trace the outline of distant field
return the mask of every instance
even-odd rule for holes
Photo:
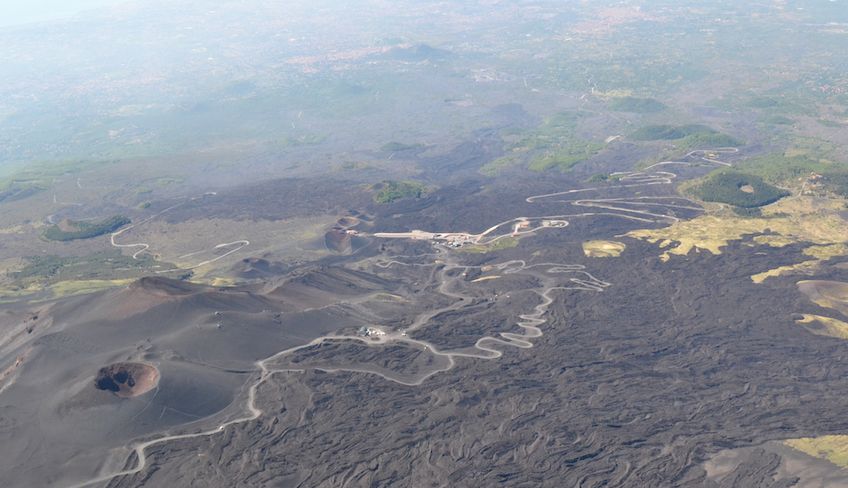
[[[588,117],[586,113],[577,111],[573,112],[563,112],[548,118],[545,122],[535,129],[507,135],[506,139],[512,142],[505,147],[507,155],[490,162],[482,167],[480,172],[490,176],[497,175],[506,168],[517,165],[524,165],[532,171],[541,172],[553,169],[568,171],[576,165],[598,153],[604,146],[601,142],[584,139],[577,134],[577,129],[582,119]]]
[[[656,113],[664,110],[668,107],[657,100],[650,98],[640,98],[629,96],[615,98],[608,104],[611,110],[623,112],[644,113]]]

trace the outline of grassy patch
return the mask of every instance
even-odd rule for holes
[[[116,215],[98,222],[67,221],[66,229],[63,230],[59,225],[54,225],[47,228],[43,234],[44,238],[55,241],[67,241],[92,238],[116,231],[119,228],[130,223],[130,219],[124,216]]]
[[[776,114],[802,114],[811,115],[815,112],[808,100],[804,100],[803,97],[782,95],[780,96],[756,96],[749,99],[746,104],[749,107],[761,110],[767,113]]]
[[[726,134],[720,133],[703,133],[701,134],[694,134],[684,137],[678,145],[682,149],[711,148],[740,147],[744,145],[744,142]]]
[[[616,257],[620,256],[626,248],[626,244],[615,241],[595,240],[584,242],[582,246],[584,253],[587,257]]]
[[[843,197],[848,197],[848,170],[833,170],[829,171],[822,172],[822,184],[827,190]]]
[[[589,158],[602,148],[602,144],[591,142],[587,142],[583,144],[575,143],[549,151],[537,157],[532,159],[528,167],[530,170],[539,172],[554,168],[564,171],[569,170],[581,162]]]
[[[683,126],[663,125],[651,125],[640,128],[630,135],[632,139],[643,141],[668,140],[675,140],[694,135],[713,134],[718,133],[713,128],[699,124],[692,124]]]
[[[586,116],[583,112],[563,112],[546,120],[543,124],[533,130],[504,135],[508,143],[505,149],[507,154],[481,167],[480,172],[490,176],[496,175],[506,168],[515,165],[525,165],[529,169],[535,171],[544,171],[555,168],[566,172],[576,165],[596,154],[604,147],[603,143],[582,139],[576,132],[579,120]]]
[[[812,273],[818,270],[820,261],[814,260],[810,260],[790,265],[782,266],[752,275],[751,280],[755,283],[762,283],[768,278],[801,273]]]
[[[767,124],[774,125],[794,125],[795,121],[787,117],[780,115],[771,115],[766,117],[761,121]]]
[[[771,185],[758,176],[730,170],[723,170],[709,174],[699,185],[690,188],[690,192],[703,201],[723,203],[745,208],[751,208],[760,207],[774,202],[790,194],[786,191]]]
[[[848,339],[848,323],[837,319],[818,315],[804,314],[801,319],[795,321],[813,334],[842,339]]]
[[[828,435],[814,438],[808,438],[792,439],[784,441],[786,445],[813,457],[825,459],[838,466],[844,468],[848,468],[848,436],[844,435]]]
[[[460,251],[472,253],[484,253],[497,251],[517,247],[519,239],[511,236],[501,238],[489,244],[477,244],[466,246],[459,248]]]
[[[42,183],[27,181],[29,182],[7,181],[4,186],[0,190],[0,203],[14,201],[23,199],[47,189]]]
[[[487,163],[480,168],[479,172],[484,175],[493,177],[499,174],[504,170],[512,166],[514,166],[522,162],[523,158],[521,155],[508,155],[496,159]]]
[[[758,207],[733,207],[733,212],[737,215],[741,217],[745,217],[754,218],[761,217],[762,215],[761,209]]]
[[[848,196],[848,166],[843,164],[835,163],[822,159],[814,159],[803,155],[789,156],[782,154],[773,154],[746,160],[738,166],[746,172],[756,175],[769,182],[776,184],[794,186],[807,179],[813,172],[822,176],[820,183],[826,189],[842,196]]]
[[[426,192],[426,188],[423,184],[409,180],[397,181],[387,180],[372,186],[376,192],[373,198],[376,203],[383,204],[391,203],[398,200],[408,198],[421,198]]]
[[[601,173],[594,174],[585,181],[588,183],[596,183],[613,182],[617,182],[624,176],[619,174]]]
[[[132,279],[116,279],[114,280],[83,280],[65,281],[59,282],[49,287],[53,297],[59,297],[83,294],[89,293],[119,286],[125,286],[136,280]]]
[[[666,261],[673,255],[685,256],[691,252],[701,250],[717,254],[730,242],[741,240],[747,236],[754,236],[754,242],[764,242],[760,237],[767,237],[767,245],[778,247],[794,243],[810,246],[825,246],[848,243],[848,235],[845,231],[845,221],[839,214],[844,211],[845,200],[824,200],[813,197],[795,197],[784,199],[762,208],[762,218],[739,217],[728,211],[713,211],[690,220],[681,221],[660,229],[645,229],[628,232],[627,236],[658,244],[662,251],[660,255],[661,260]]]
[[[64,162],[30,162],[22,167],[11,165],[7,167],[0,167],[0,203],[4,200],[3,195],[5,194],[7,200],[16,199],[15,194],[23,198],[21,192],[37,192],[50,187],[55,180],[67,175],[77,174],[101,165],[109,164],[113,161],[66,161]]]
[[[382,146],[380,150],[384,152],[400,152],[412,150],[421,149],[425,147],[423,144],[407,144],[399,142],[393,141]]]
[[[687,149],[717,147],[736,147],[743,146],[743,142],[726,134],[721,133],[707,126],[695,124],[681,126],[665,125],[653,125],[642,127],[630,135],[632,139],[640,141],[657,141],[662,140],[675,141],[679,149]]]
[[[113,275],[120,270],[122,274],[141,275],[156,263],[150,255],[143,254],[137,259],[122,255],[118,250],[110,250],[89,255],[64,257],[52,255],[39,255],[26,258],[27,264],[17,272],[10,273],[10,277],[14,280],[15,286],[19,288],[27,288],[33,285],[43,285],[64,281],[87,280],[94,280]]]

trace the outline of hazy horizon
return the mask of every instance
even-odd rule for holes
[[[60,20],[70,18],[87,11],[109,6],[126,3],[126,0],[73,0],[69,1],[53,0],[36,0],[31,2],[16,4],[0,4],[0,27],[6,27]]]

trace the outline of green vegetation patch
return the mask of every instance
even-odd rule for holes
[[[792,125],[795,123],[793,119],[780,115],[772,115],[764,118],[763,121],[764,123],[774,125]]]
[[[826,189],[843,197],[848,198],[848,170],[836,170],[832,171],[827,171],[822,173],[822,184]]]
[[[67,221],[61,225],[54,225],[46,229],[43,235],[45,239],[56,241],[67,241],[91,238],[113,232],[121,227],[130,223],[131,221],[128,217],[117,215],[108,218],[99,222]]]
[[[528,167],[530,170],[539,172],[554,168],[564,171],[568,171],[581,162],[589,158],[599,151],[604,145],[592,142],[584,142],[583,144],[575,143],[548,151],[541,155],[532,159]]]
[[[108,251],[100,252],[84,256],[71,256],[65,257],[53,255],[38,255],[26,258],[27,265],[18,271],[8,274],[14,281],[16,287],[23,289],[35,284],[43,286],[63,281],[106,279],[112,279],[116,273],[121,277],[144,275],[156,263],[150,255],[143,254],[137,259],[122,255],[119,250],[113,249]]]
[[[736,147],[743,146],[743,142],[733,137],[715,130],[707,126],[695,124],[678,126],[668,125],[653,125],[642,127],[630,135],[632,139],[640,141],[655,141],[664,140],[675,141],[680,150],[688,150],[700,148]]]
[[[812,173],[832,172],[835,168],[833,163],[812,159],[805,156],[787,156],[783,154],[771,154],[746,160],[741,164],[745,172],[757,175],[772,183],[781,184],[797,181],[801,178],[806,178]]]
[[[49,162],[29,162],[25,165],[19,166],[14,164],[0,165],[0,201],[18,200],[35,193],[46,189],[53,185],[54,181],[63,177],[80,173],[102,165],[113,163],[115,161],[51,161]]]
[[[767,113],[778,114],[811,115],[815,113],[814,105],[814,101],[798,93],[792,94],[788,94],[785,92],[775,96],[756,96],[749,99],[745,104],[753,108],[761,110]]]
[[[407,144],[395,141],[393,141],[383,145],[380,150],[384,152],[399,152],[422,149],[425,147],[424,145],[419,143],[415,144]]]
[[[739,166],[745,173],[755,175],[770,183],[782,186],[803,189],[806,193],[822,195],[826,193],[831,193],[844,197],[848,197],[848,165],[830,161],[826,159],[815,159],[806,155],[788,156],[784,154],[776,153],[754,158],[743,161]]]
[[[479,172],[487,176],[495,176],[499,174],[504,170],[512,166],[519,165],[522,161],[522,156],[519,155],[512,154],[498,158],[487,163],[480,168]]]
[[[762,212],[760,207],[750,207],[752,208],[744,207],[733,207],[732,209],[735,214],[741,217],[750,218],[758,218],[762,217]]]
[[[716,148],[739,147],[745,144],[742,141],[726,134],[720,133],[709,133],[707,134],[695,134],[685,137],[679,144],[680,147],[688,150],[702,148]]]
[[[509,236],[511,237],[504,237],[487,244],[475,244],[461,247],[458,251],[472,253],[483,253],[494,252],[502,250],[514,248],[518,246],[519,240],[518,238]]]
[[[596,173],[589,177],[586,181],[588,183],[594,183],[617,182],[620,180],[623,175],[619,174],[603,173]]]
[[[724,203],[743,208],[751,208],[760,207],[774,202],[790,194],[786,191],[771,185],[758,176],[730,170],[720,170],[709,175],[698,185],[694,186],[690,191],[703,201]]]
[[[763,96],[759,96],[751,99],[748,103],[750,107],[762,109],[767,109],[779,107],[781,105],[781,101],[777,99],[772,97]]]
[[[548,119],[541,125],[533,130],[504,135],[508,143],[505,149],[507,155],[487,163],[480,169],[481,173],[492,176],[510,166],[521,164],[534,171],[543,171],[555,168],[566,171],[596,154],[604,147],[603,143],[582,139],[577,133],[578,121],[587,115],[582,112],[563,112]]]
[[[640,128],[631,135],[632,139],[643,141],[668,140],[674,140],[683,138],[694,135],[700,135],[715,134],[718,132],[708,126],[697,124],[692,124],[683,126],[663,125],[651,125]]]
[[[624,97],[618,97],[612,100],[609,105],[610,109],[615,111],[639,113],[656,113],[664,110],[668,107],[657,100],[650,98],[640,98],[629,96]]]
[[[23,199],[42,191],[46,189],[45,186],[35,182],[25,182],[9,181],[2,187],[0,187],[0,203],[14,201]]]
[[[371,187],[376,191],[373,198],[376,203],[383,204],[387,204],[405,198],[420,198],[425,194],[427,189],[423,184],[409,180],[398,181],[386,180]]]

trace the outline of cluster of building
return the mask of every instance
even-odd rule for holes
[[[458,248],[464,245],[474,243],[474,237],[469,234],[461,234],[447,234],[443,236],[438,236],[443,238],[448,246],[454,248]]]
[[[372,327],[362,326],[358,331],[358,335],[362,337],[379,338],[377,337],[385,336],[386,332],[376,327]]]
[[[545,227],[556,227],[560,228],[568,226],[568,222],[564,220],[543,220],[542,222],[542,226]]]
[[[822,175],[814,172],[811,172],[809,176],[805,179],[802,185],[801,195],[810,195],[814,196],[819,195],[825,192]]]

